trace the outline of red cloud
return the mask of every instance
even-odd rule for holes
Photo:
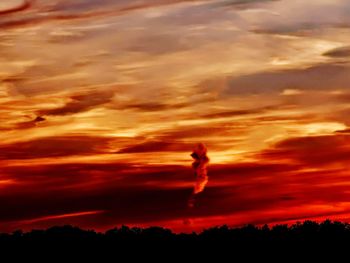
[[[350,197],[347,182],[349,173],[345,166],[333,165],[341,163],[346,164],[349,160],[349,136],[345,134],[336,134],[327,136],[304,137],[288,139],[259,154],[257,162],[218,165],[213,163],[210,168],[211,179],[204,192],[199,194],[195,208],[189,211],[187,207],[187,199],[192,190],[194,177],[190,166],[170,165],[158,165],[130,164],[127,160],[122,163],[105,163],[101,164],[77,163],[54,165],[6,166],[1,169],[2,180],[12,180],[10,184],[2,185],[0,196],[0,230],[7,231],[17,228],[29,228],[35,226],[47,226],[51,224],[70,223],[89,228],[104,229],[120,224],[143,225],[159,222],[165,226],[178,229],[177,222],[190,217],[201,221],[201,227],[209,227],[213,222],[225,224],[268,223],[307,218],[348,213],[349,207],[347,203]],[[105,141],[92,138],[90,143],[79,137],[75,139],[87,145],[80,147],[73,143],[73,149],[81,148],[79,153],[97,152],[95,148],[105,147]],[[63,217],[58,216],[80,213],[85,211],[104,211],[89,216]],[[147,145],[146,149],[130,149],[133,151],[154,151],[156,145]],[[57,138],[57,144],[67,143],[73,138]],[[26,149],[21,153],[11,153],[17,157],[27,157],[23,152],[34,151]],[[75,153],[64,147],[62,154]],[[37,152],[37,156],[42,156],[47,151]]]
[[[104,137],[99,137],[72,135],[68,135],[66,136],[48,137],[25,142],[21,142],[3,145],[0,145],[0,159],[28,159],[50,157],[76,155],[83,155],[100,153],[105,152],[108,147],[108,142],[112,139]]]
[[[319,166],[324,166],[333,163],[344,163],[349,161],[350,151],[350,136],[346,134],[339,134],[332,135],[304,137],[299,137],[288,139],[277,144],[272,148],[265,151],[260,154],[261,158],[274,161],[277,161],[285,159],[289,159],[295,162],[302,163],[306,165]]]

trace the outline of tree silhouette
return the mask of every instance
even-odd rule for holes
[[[85,230],[69,225],[52,227],[45,230],[34,230],[27,232],[19,230],[9,233],[0,233],[0,247],[4,250],[8,248],[30,248],[50,250],[58,254],[68,251],[78,251],[83,255],[98,251],[105,251],[102,253],[118,253],[119,256],[128,253],[125,251],[134,251],[126,255],[131,258],[136,256],[157,255],[162,252],[166,252],[174,257],[180,253],[191,253],[198,257],[214,251],[219,254],[236,255],[240,254],[247,258],[251,256],[262,256],[271,252],[274,256],[278,252],[282,252],[290,257],[298,252],[317,254],[323,251],[335,252],[346,251],[350,243],[350,227],[348,223],[327,220],[320,223],[311,221],[299,222],[292,225],[278,224],[271,227],[267,225],[260,226],[248,225],[237,228],[231,228],[226,225],[209,228],[199,233],[174,233],[168,229],[160,227],[139,228],[124,226],[113,228],[103,233],[99,233],[93,230]]]

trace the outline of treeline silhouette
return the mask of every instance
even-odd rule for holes
[[[6,253],[14,261],[21,259],[43,260],[48,263],[54,260],[66,261],[75,259],[80,262],[93,259],[97,262],[129,262],[134,260],[152,262],[156,261],[166,262],[174,260],[181,261],[207,262],[211,259],[215,262],[261,262],[266,260],[280,262],[290,261],[295,262],[304,261],[308,258],[312,263],[317,259],[323,260],[327,257],[333,260],[329,262],[337,262],[336,257],[348,257],[350,249],[350,224],[327,220],[320,223],[309,221],[300,222],[292,225],[279,224],[270,227],[266,225],[262,226],[247,225],[242,227],[231,228],[225,225],[206,229],[199,233],[174,233],[168,229],[160,227],[139,228],[123,226],[112,229],[102,233],[91,230],[85,230],[69,225],[52,227],[45,230],[32,230],[26,233],[19,230],[9,233],[0,233],[0,260],[4,259]]]
[[[45,230],[33,230],[26,232],[19,230],[9,233],[0,233],[0,245],[13,244],[28,244],[39,243],[48,244],[52,243],[71,244],[110,244],[128,246],[159,244],[167,245],[171,244],[184,245],[206,244],[215,245],[224,243],[239,246],[270,245],[293,244],[307,244],[346,243],[350,245],[350,224],[334,221],[327,220],[320,223],[312,221],[297,222],[291,225],[280,224],[269,227],[268,225],[260,226],[248,225],[237,228],[231,228],[225,225],[206,229],[199,233],[174,233],[169,229],[158,227],[140,228],[123,226],[111,229],[103,233],[96,232],[93,230],[85,230],[69,225],[52,227]]]

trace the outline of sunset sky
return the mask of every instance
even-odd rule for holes
[[[328,218],[350,221],[350,2],[346,0],[133,0],[0,0],[0,232],[68,224],[102,231],[119,225],[142,226],[159,225],[178,231],[196,231],[216,225],[240,226],[248,223],[263,224],[287,223],[307,219],[322,220]],[[195,181],[191,165],[191,151],[198,141],[207,144],[210,161],[208,168],[209,181],[204,191],[199,194],[194,209],[189,209],[186,205]]]

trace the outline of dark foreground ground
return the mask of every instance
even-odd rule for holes
[[[264,226],[260,227],[249,225],[239,228],[231,228],[224,226],[207,229],[200,233],[184,234],[176,234],[167,229],[156,227],[152,227],[143,229],[137,228],[122,227],[109,230],[102,234],[91,230],[84,230],[71,226],[58,226],[43,230],[33,230],[29,232],[16,231],[12,233],[0,233],[0,251],[7,251],[15,249],[14,255],[25,249],[32,253],[36,251],[40,254],[44,252],[51,255],[61,256],[68,252],[87,256],[100,253],[100,255],[112,254],[117,257],[138,258],[154,257],[166,254],[165,261],[181,257],[205,258],[210,255],[236,258],[240,257],[249,258],[261,258],[267,255],[279,256],[282,263],[291,258],[305,259],[306,254],[314,259],[325,253],[336,256],[341,254],[346,255],[350,261],[350,224],[326,220],[321,223],[307,221],[289,226],[285,225],[277,225],[272,227]]]

